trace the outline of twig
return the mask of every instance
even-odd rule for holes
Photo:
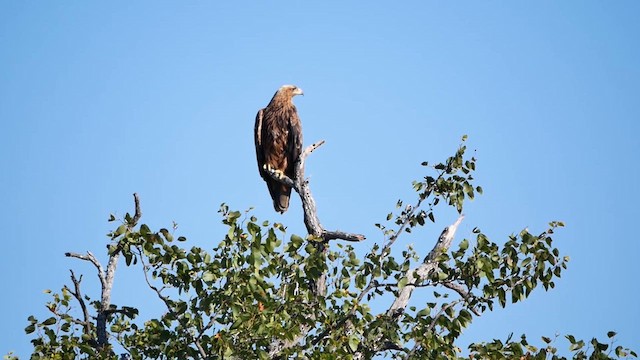
[[[465,300],[463,299],[459,299],[452,302],[442,306],[441,308],[436,315],[435,315],[430,324],[426,330],[426,332],[432,332],[438,320],[446,310],[454,306],[463,301]],[[406,354],[405,359],[410,359],[420,346],[421,345],[417,342],[416,342],[413,347],[411,351]]]
[[[79,253],[66,252],[65,255],[67,257],[71,257],[76,258],[90,262],[96,267],[99,279],[101,283],[103,289],[106,285],[106,281],[104,273],[102,266],[95,256],[89,251],[88,251],[86,255],[78,254]]]
[[[475,295],[466,289],[461,285],[457,283],[451,282],[445,282],[441,283],[444,287],[448,288],[458,293],[465,301],[469,302],[470,300],[475,298]],[[469,310],[473,312],[476,315],[480,317],[481,313],[475,306],[471,306]]]
[[[168,312],[176,319],[180,318],[180,314],[176,313],[173,307],[172,301],[166,296],[162,294],[162,288],[158,289],[155,285],[152,284],[149,278],[148,271],[149,267],[144,261],[144,257],[140,256],[144,277],[147,284],[150,289],[154,291],[159,299],[164,303],[167,308]],[[191,339],[191,341],[196,347],[198,351],[199,355],[201,359],[208,359],[208,356],[205,350],[202,346],[200,342],[200,338],[205,330],[203,330],[196,338],[191,332],[186,329],[183,329],[183,333],[187,338]],[[142,253],[142,250],[138,248],[138,252]],[[207,327],[213,323],[211,321]]]
[[[71,291],[69,288],[69,291],[76,299],[79,303],[82,310],[84,320],[82,324],[84,328],[84,334],[89,335],[91,334],[91,329],[90,316],[80,290],[80,284],[82,280],[82,275],[77,279],[73,271],[74,270],[70,270],[72,283],[73,281],[75,291]]]

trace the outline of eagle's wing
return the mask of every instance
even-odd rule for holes
[[[260,109],[256,116],[254,131],[254,136],[257,162],[259,170],[260,175],[266,180],[268,175],[265,172],[263,167],[265,163],[264,149],[262,143],[262,129],[264,109]]]
[[[295,110],[289,120],[289,138],[287,144],[288,165],[287,174],[288,176],[293,178],[295,171],[295,167],[298,160],[302,151],[302,146],[303,142],[302,133],[301,123],[298,115]]]
[[[256,121],[254,130],[254,134],[256,149],[256,155],[260,174],[266,183],[274,205],[274,209],[283,214],[288,208],[291,189],[287,186],[272,178],[270,174],[264,168],[265,164],[273,168],[273,170],[285,172],[289,177],[288,170],[294,168],[286,163],[289,159],[287,140],[288,140],[290,131],[286,128],[279,128],[273,124],[275,120],[273,111],[269,111],[268,107],[259,111],[256,117]]]

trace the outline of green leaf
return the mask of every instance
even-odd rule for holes
[[[206,282],[211,282],[215,280],[215,276],[212,272],[208,271],[206,271],[203,273],[202,280]]]
[[[127,228],[126,229],[126,225],[122,224],[124,225],[120,225],[115,231],[113,235],[114,235],[114,237],[121,235],[125,233]]]
[[[581,341],[573,342],[572,343],[569,348],[570,351],[575,351],[581,349],[585,345],[584,341],[580,340]]]
[[[147,224],[142,224],[139,230],[140,234],[145,235],[150,233],[151,231]]]
[[[473,199],[474,195],[473,187],[467,182],[466,181],[463,185],[464,192],[469,198]]]
[[[295,250],[299,249],[302,244],[303,244],[304,240],[303,238],[297,235],[293,234],[292,236],[291,234],[291,244],[294,249]]]
[[[31,325],[27,326],[24,330],[26,334],[30,334],[34,332],[36,327],[35,328],[35,324],[29,324]]]
[[[269,359],[269,355],[266,351],[262,350],[258,350],[258,357],[260,360],[264,360]]]
[[[47,326],[52,325],[56,323],[56,319],[55,317],[51,317],[49,318],[43,322],[42,321],[42,325],[46,325]]]
[[[398,290],[402,290],[407,284],[408,282],[408,278],[406,277],[402,277],[398,282]]]
[[[358,347],[358,346],[360,342],[359,338],[354,335],[349,338],[348,343],[349,347],[353,352],[357,351]]]
[[[163,228],[158,231],[162,234],[166,241],[171,242],[173,241],[173,236],[167,229]]]

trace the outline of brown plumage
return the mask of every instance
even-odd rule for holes
[[[274,95],[269,104],[258,112],[255,124],[254,133],[257,161],[260,174],[267,184],[273,202],[274,208],[277,212],[283,213],[288,209],[291,188],[273,179],[265,169],[268,167],[293,179],[295,175],[295,165],[302,150],[302,132],[300,120],[292,100],[295,95],[303,95],[302,89],[292,85],[283,85]]]

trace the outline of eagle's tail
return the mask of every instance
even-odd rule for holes
[[[286,212],[288,208],[289,204],[290,196],[291,192],[291,188],[276,181],[272,181],[269,185],[270,194],[272,198],[275,211],[282,213]]]

